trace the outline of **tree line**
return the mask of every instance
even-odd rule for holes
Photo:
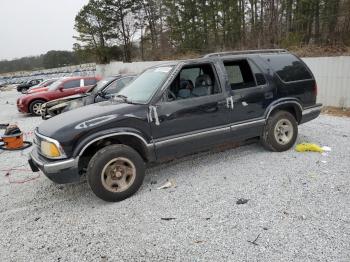
[[[91,55],[87,56],[86,54],[82,55],[78,52],[68,51],[61,51],[51,50],[45,54],[37,56],[33,56],[10,60],[0,60],[0,73],[5,73],[9,72],[34,70],[47,69],[79,64],[91,62],[95,59]]]
[[[113,60],[129,62],[133,60],[149,60],[172,59],[195,56],[211,52],[241,49],[311,47],[313,50],[322,46],[339,48],[336,50],[331,48],[329,53],[341,51],[343,47],[350,47],[350,0],[90,0],[75,17],[76,42],[73,47],[73,51],[51,51],[39,56],[21,58],[10,61],[4,60],[0,62],[0,73],[17,71],[59,67],[90,62],[107,63]]]
[[[82,54],[92,54],[98,63],[107,63],[111,60],[122,60],[127,62],[136,59],[145,60],[162,59],[179,54],[201,54],[210,52],[236,49],[289,47],[314,45],[321,46],[350,45],[350,0],[91,0],[80,10],[75,19],[75,28],[78,33],[74,49]]]

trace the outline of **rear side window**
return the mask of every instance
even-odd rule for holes
[[[261,56],[270,66],[284,82],[288,82],[313,79],[309,71],[306,67],[299,59],[294,56],[290,54],[279,54],[277,55],[268,55],[270,56],[263,55]]]
[[[84,82],[85,87],[86,86],[94,85],[98,82],[97,81],[96,79],[85,79]]]
[[[267,84],[266,83],[266,80],[264,74],[262,72],[255,63],[254,63],[250,61],[250,64],[251,68],[256,80],[258,86],[263,85]]]
[[[224,64],[228,76],[228,80],[232,90],[247,88],[256,86],[255,80],[251,69],[249,64],[247,60],[236,60],[232,61],[225,61]]]
[[[65,90],[66,89],[80,87],[80,80],[78,79],[76,80],[72,80],[65,82],[63,86]]]

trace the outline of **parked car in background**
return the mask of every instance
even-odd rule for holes
[[[137,76],[131,75],[119,75],[105,78],[101,80],[86,93],[82,94],[75,95],[50,101],[42,105],[42,118],[47,119],[58,114],[80,107],[87,105],[104,101],[108,100],[120,91]]]
[[[43,81],[43,79],[32,79],[27,81],[23,83],[22,83],[17,86],[17,91],[22,93],[26,93],[30,87],[37,85]]]
[[[42,104],[52,100],[64,97],[87,92],[88,90],[100,80],[100,78],[91,76],[89,77],[70,77],[62,78],[56,81],[49,87],[47,91],[40,92],[36,92],[29,94],[24,95],[17,99],[17,107],[19,112],[30,113],[37,116],[41,115],[41,108]]]
[[[120,92],[115,99],[82,107],[57,116],[43,122],[36,128],[34,141],[36,145],[30,155],[29,164],[34,172],[41,170],[49,178],[57,183],[69,183],[80,180],[81,175],[86,173],[88,182],[93,192],[99,197],[107,201],[120,201],[131,196],[139,189],[144,178],[147,164],[179,157],[230,143],[235,143],[258,137],[266,149],[279,152],[290,149],[295,143],[298,133],[298,126],[319,116],[322,105],[316,102],[317,86],[313,74],[303,61],[285,50],[254,50],[209,54],[202,58],[175,62],[156,66],[146,70]]]
[[[37,92],[47,91],[49,86],[53,83],[59,79],[57,78],[52,78],[54,79],[49,79],[45,80],[37,85],[30,87],[26,93],[30,93]]]

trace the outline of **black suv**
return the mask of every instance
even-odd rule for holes
[[[29,89],[31,87],[37,85],[43,81],[43,79],[32,79],[27,81],[23,83],[22,83],[17,86],[17,91],[22,93],[26,93]]]
[[[61,114],[41,124],[35,131],[35,147],[30,156],[29,163],[33,171],[42,170],[47,177],[57,183],[68,183],[78,181],[83,173],[87,173],[88,182],[95,195],[107,201],[120,201],[134,194],[141,186],[144,176],[146,164],[206,150],[218,145],[259,137],[264,148],[274,151],[284,151],[290,149],[296,141],[299,125],[315,118],[320,114],[321,104],[316,104],[317,86],[312,73],[300,59],[285,50],[258,50],[208,54],[202,58],[159,65],[146,70],[130,84],[123,89],[114,100],[90,105]]]

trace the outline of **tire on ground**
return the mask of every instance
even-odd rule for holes
[[[285,151],[291,148],[294,144],[297,138],[298,132],[298,124],[294,116],[290,113],[286,111],[280,110],[282,111],[277,111],[270,115],[270,117],[268,118],[266,126],[265,126],[263,134],[261,138],[261,142],[264,147],[269,150],[274,151],[280,152]],[[276,139],[275,132],[276,125],[281,121],[279,120],[284,120],[289,121],[292,125],[293,134],[292,135],[289,142],[285,144],[282,144]]]
[[[121,201],[133,195],[141,186],[144,178],[145,172],[145,164],[139,153],[132,148],[128,146],[120,144],[107,146],[101,149],[93,156],[88,165],[87,177],[89,185],[92,190],[96,196],[106,201],[110,202],[114,202]],[[136,170],[136,175],[129,187],[125,191],[119,192],[112,192],[106,188],[102,181],[103,180],[102,176],[104,176],[103,172],[105,167],[107,167],[110,162],[118,158],[126,159],[131,162]]]
[[[40,106],[45,103],[47,102],[43,100],[35,100],[31,102],[29,106],[29,111],[32,115],[39,116],[41,115],[41,113],[37,113],[36,109],[35,111],[35,107],[36,105],[40,105]]]

